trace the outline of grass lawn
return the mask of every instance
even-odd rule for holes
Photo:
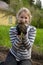
[[[9,32],[10,26],[0,26],[0,46],[5,46],[10,47],[11,45],[10,46],[10,42],[9,39],[10,41],[9,36]]]
[[[10,46],[11,48],[11,45],[9,37],[9,32],[10,26],[0,26],[0,46],[5,46],[9,48]],[[36,37],[33,47],[33,49],[37,51],[38,52],[39,52],[43,53],[43,29],[37,29]]]
[[[37,29],[36,38],[34,44],[34,51],[36,48],[37,52],[41,53],[39,52],[43,53],[43,29]]]

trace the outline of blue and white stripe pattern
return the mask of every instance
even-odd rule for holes
[[[36,28],[33,26],[28,26],[27,29],[27,33],[24,37],[24,42],[22,43],[21,39],[18,37],[16,27],[11,27],[10,31],[9,35],[10,33],[10,38],[12,45],[12,49],[11,47],[10,52],[16,57],[17,61],[19,61],[25,59],[30,59],[31,57],[31,52],[32,46],[34,42],[36,34]]]

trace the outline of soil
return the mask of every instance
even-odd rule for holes
[[[32,61],[33,65],[43,65],[43,54],[40,54],[34,51],[32,51]],[[6,58],[8,53],[9,49],[5,47],[0,47],[0,62],[3,61],[1,62],[5,61]]]

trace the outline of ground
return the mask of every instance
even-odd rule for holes
[[[42,54],[38,54],[37,52],[32,51],[32,61],[33,65],[43,65],[43,55]],[[0,61],[5,61],[6,57],[8,53],[9,49],[4,47],[0,47]]]

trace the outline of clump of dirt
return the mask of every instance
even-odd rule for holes
[[[43,65],[43,54],[39,54],[33,51],[32,52],[32,64],[35,65]],[[9,51],[9,49],[5,47],[0,47],[0,61],[5,61],[7,55]]]

